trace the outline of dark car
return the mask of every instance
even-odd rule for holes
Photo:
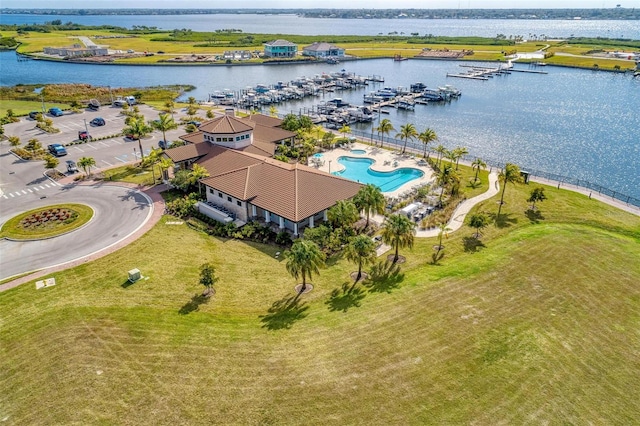
[[[172,141],[168,141],[160,140],[158,143],[158,147],[162,149],[167,149],[172,147],[173,143]]]
[[[188,124],[187,125],[191,124],[197,126],[195,127],[199,127],[202,124],[198,121],[190,121],[186,123]]]
[[[55,156],[62,156],[67,155],[67,152],[65,148],[60,144],[49,144],[48,147],[49,152]]]
[[[79,131],[78,134],[78,139],[84,141],[90,141],[91,139],[91,138],[90,134],[86,131]]]
[[[97,117],[92,120],[91,120],[90,124],[93,126],[104,126],[106,123],[104,119],[100,117]]]
[[[58,117],[63,115],[63,111],[59,108],[55,107],[54,108],[50,108],[48,112],[49,112],[49,114],[53,116]]]
[[[71,160],[67,160],[66,163],[68,173],[73,173],[78,172],[77,166],[75,162]]]
[[[28,114],[29,118],[30,118],[35,120],[38,115],[42,113],[38,111],[32,111]]]

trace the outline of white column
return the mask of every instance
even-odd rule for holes
[[[252,217],[258,216],[257,215],[257,210],[255,205],[251,205],[251,213]]]
[[[271,217],[270,212],[265,210],[265,221],[268,223],[272,222],[271,221]]]
[[[298,222],[294,223],[294,235],[297,236],[298,236],[298,223],[296,223]]]
[[[329,210],[325,209],[323,213],[323,219],[324,221],[328,221],[328,216],[327,211]]]
[[[284,224],[284,219],[283,217],[279,217],[279,227],[280,229],[284,229],[285,225]]]
[[[309,228],[314,228],[314,216],[310,216],[309,219]]]

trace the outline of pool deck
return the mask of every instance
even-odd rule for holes
[[[356,158],[368,158],[376,161],[371,166],[372,171],[387,172],[406,167],[421,170],[424,174],[421,178],[412,180],[393,191],[382,193],[387,197],[396,197],[411,189],[415,186],[421,186],[433,182],[434,176],[432,169],[424,161],[421,156],[407,153],[403,155],[396,151],[389,150],[382,148],[367,145],[355,142],[349,145],[323,152],[321,157],[317,157],[309,162],[310,166],[314,167],[326,172],[335,172],[345,169],[338,161],[338,158],[345,156]],[[365,154],[352,153],[351,150],[364,150]],[[313,163],[319,159],[319,163]]]

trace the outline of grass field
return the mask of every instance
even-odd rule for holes
[[[507,188],[501,225],[488,227],[479,246],[468,227],[444,240],[446,256],[437,267],[428,263],[435,239],[418,240],[399,271],[378,267],[374,278],[351,289],[348,274],[356,266],[334,258],[313,281],[314,291],[295,300],[293,279],[286,273],[284,261],[273,256],[281,248],[209,237],[180,225],[168,225],[169,216],[138,241],[100,260],[55,274],[57,286],[36,291],[32,282],[0,294],[0,382],[0,417],[10,424],[344,424],[633,424],[640,416],[640,313],[640,219],[580,195],[548,186],[538,214],[527,214],[526,198],[533,185]],[[215,297],[203,304],[196,267],[207,261],[215,263],[219,279]],[[125,271],[139,267],[146,279],[129,285]],[[494,198],[477,209],[492,214],[498,207]]]

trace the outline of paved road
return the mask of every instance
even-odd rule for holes
[[[75,202],[91,206],[95,212],[93,219],[83,227],[64,235],[45,240],[19,242],[0,239],[0,280],[28,272],[68,262],[105,249],[121,241],[141,227],[149,218],[153,211],[151,200],[144,194],[134,189],[108,184],[97,184],[92,186],[71,185],[60,187],[48,192],[46,198],[25,196],[20,199],[20,203],[0,201],[0,225],[10,218],[21,212],[42,206],[59,203]]]

